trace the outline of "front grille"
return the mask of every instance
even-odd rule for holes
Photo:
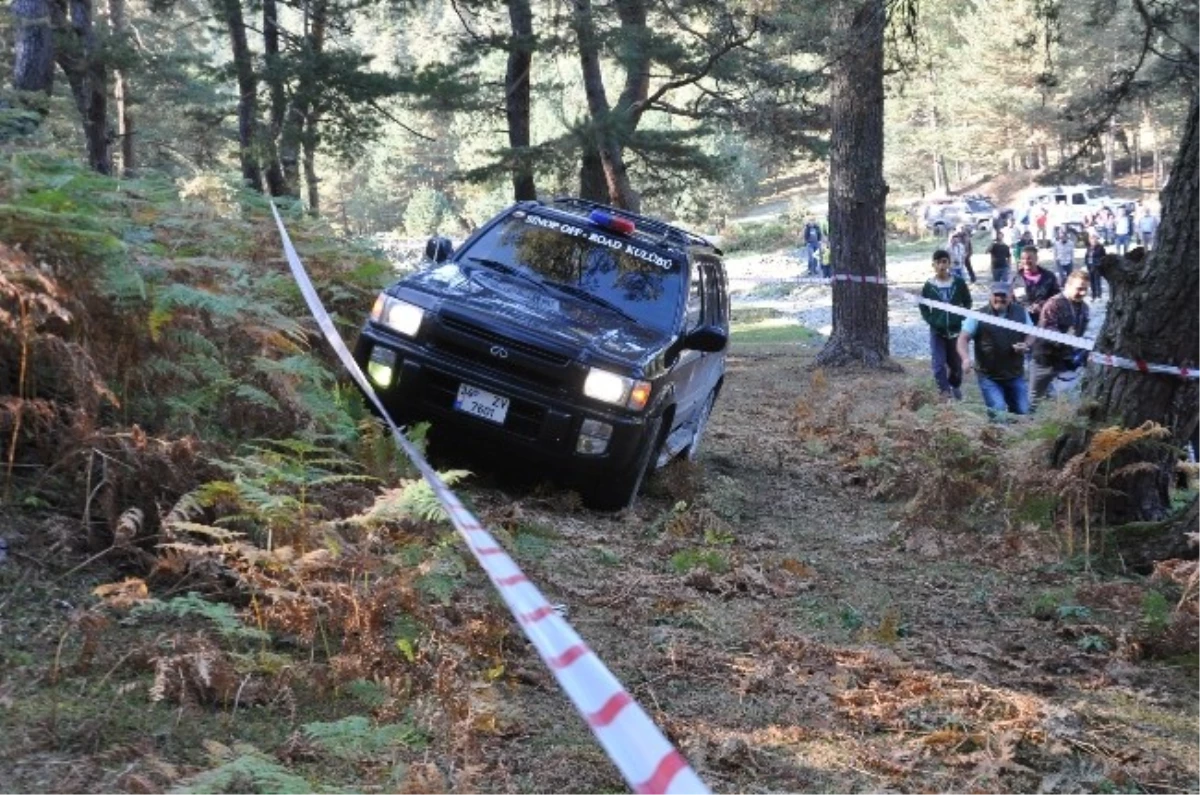
[[[480,368],[505,376],[518,378],[528,383],[557,390],[569,388],[572,379],[569,356],[505,336],[460,318],[441,316],[441,327],[431,341],[439,351]],[[506,357],[498,358],[492,350],[498,346],[505,350]]]
[[[510,351],[517,351],[524,355],[557,367],[563,367],[569,363],[571,357],[544,349],[497,333],[491,330],[460,318],[443,314],[440,318],[442,325],[448,329],[483,341],[489,345],[498,344]]]
[[[534,440],[539,438],[546,411],[545,407],[531,402],[508,396],[510,401],[505,421],[501,427],[512,434],[528,439]],[[423,392],[422,399],[429,404],[452,412],[461,382],[455,377],[426,367],[423,372]]]

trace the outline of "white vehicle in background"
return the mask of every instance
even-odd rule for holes
[[[1052,235],[1057,226],[1066,226],[1069,239],[1082,242],[1085,217],[1094,215],[1106,207],[1115,212],[1123,205],[1131,214],[1136,207],[1135,203],[1116,198],[1108,187],[1096,185],[1078,184],[1080,185],[1037,188],[1025,192],[1017,203],[1011,207],[1011,212],[1018,225],[1034,227],[1038,207],[1045,207],[1048,215],[1047,232]]]
[[[994,207],[991,201],[981,196],[963,196],[928,200],[919,207],[918,212],[924,226],[939,236],[944,236],[951,230],[967,225],[978,231],[982,231],[989,228]]]

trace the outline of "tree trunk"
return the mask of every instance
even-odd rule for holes
[[[219,0],[222,17],[229,33],[239,93],[238,112],[239,154],[243,179],[247,187],[262,192],[262,180],[257,149],[258,140],[257,129],[257,81],[254,70],[253,57],[248,45],[245,22],[240,0]]]
[[[319,215],[320,208],[319,195],[319,181],[315,168],[315,157],[318,140],[317,136],[318,120],[314,117],[306,121],[303,139],[303,156],[305,183],[307,191],[307,210],[310,215],[315,217]]]
[[[602,202],[610,202],[603,166],[597,149],[593,145],[585,144],[581,153],[581,163],[579,175],[580,181],[579,193],[580,197],[591,201]]]
[[[301,67],[299,78],[284,120],[283,130],[280,138],[279,155],[285,184],[298,195],[301,163],[301,149],[307,145],[305,136],[311,136],[313,149],[319,139],[319,131],[316,127],[314,108],[318,102],[317,75],[320,57],[323,53],[328,21],[328,0],[313,0],[304,4],[305,18],[303,45],[304,62]]]
[[[1190,544],[1186,533],[1195,532],[1199,515],[1197,498],[1193,497],[1185,509],[1176,515],[1160,522],[1134,523],[1103,530],[1103,548],[1115,555],[1125,569],[1141,574],[1151,574],[1156,562],[1171,559],[1188,559],[1197,557],[1197,549]]]
[[[55,47],[50,8],[47,0],[14,0],[11,7],[15,28],[15,47],[12,78],[12,87],[19,92],[41,93],[49,97],[53,86],[55,55]],[[31,97],[19,98],[18,101],[36,111],[39,119],[30,118],[28,124],[23,124],[20,133],[32,132],[49,110],[45,102]]]
[[[505,83],[506,90],[505,103],[510,148],[513,150],[513,168],[511,177],[516,201],[537,199],[533,165],[530,160],[531,130],[531,67],[535,41],[533,31],[532,12],[529,0],[507,0],[511,31]]]
[[[1105,137],[1104,154],[1104,184],[1110,186],[1114,184],[1115,177],[1116,120],[1115,115],[1110,118]]]
[[[835,275],[886,277],[885,248],[885,200],[888,189],[883,177],[883,68],[885,12],[885,0],[840,0],[834,6],[831,37],[835,57],[831,83],[831,124],[829,218],[832,267]],[[833,283],[833,334],[816,359],[817,366],[842,366],[854,363],[898,369],[890,359],[887,314],[887,289],[885,285],[839,280]]]
[[[100,174],[111,174],[112,168],[107,119],[107,70],[98,49],[94,24],[94,10],[90,0],[67,0],[66,9],[56,4],[50,9],[59,29],[65,31],[63,46],[56,48],[56,57],[68,80],[76,106],[81,116],[89,166]]]
[[[1105,323],[1096,340],[1095,350],[1145,362],[1181,365],[1195,370],[1197,363],[1196,339],[1200,336],[1197,307],[1200,302],[1200,221],[1197,131],[1197,101],[1193,95],[1180,150],[1162,196],[1162,215],[1153,251],[1144,259],[1105,257],[1100,270],[1110,284],[1112,294]],[[1088,429],[1066,434],[1058,439],[1055,458],[1059,465],[1086,447],[1095,428],[1114,424],[1133,429],[1150,420],[1169,429],[1171,444],[1181,448],[1196,430],[1199,394],[1196,380],[1089,364],[1083,384],[1083,404],[1090,420]],[[1154,467],[1121,478],[1112,485],[1119,490],[1106,497],[1105,513],[1110,524],[1162,520],[1170,511],[1169,491],[1177,459],[1176,450],[1148,444],[1113,457],[1110,472],[1134,462],[1151,462]]]
[[[623,156],[623,133],[620,115],[612,113],[606,96],[599,54],[599,43],[594,26],[590,0],[575,0],[575,12],[572,23],[577,36],[585,92],[591,120],[591,130],[604,175],[609,201],[614,206],[637,211],[640,207],[640,197],[632,190]]]
[[[128,84],[123,70],[115,69],[113,75],[114,80],[113,93],[116,115],[121,167],[120,173],[126,177],[131,176],[135,167],[134,151],[133,128],[128,106]],[[122,41],[126,41],[128,36],[128,28],[125,12],[125,0],[108,0],[108,13],[113,35]]]
[[[283,74],[279,56],[280,48],[277,0],[263,0],[263,38],[265,69],[264,78],[268,83],[269,105],[268,129],[263,142],[263,155],[267,188],[271,196],[297,196],[296,187],[286,182],[279,158],[279,140],[286,111],[286,99]]]

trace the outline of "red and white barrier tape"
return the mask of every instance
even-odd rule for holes
[[[391,419],[342,340],[311,283],[273,203],[272,208],[289,267],[318,325],[344,366],[387,423],[395,439],[416,466],[450,516],[452,522],[514,616],[522,630],[634,792],[642,793],[709,793],[707,787],[639,705],[492,536],[464,506]]]
[[[1088,362],[1099,365],[1139,371],[1143,373],[1154,373],[1178,376],[1185,379],[1200,379],[1200,371],[1195,367],[1150,363],[1144,361],[1095,352],[1093,338],[1079,337],[1029,325],[1025,325],[951,304],[922,297],[900,288],[893,282],[889,282],[885,277],[850,274],[835,274],[830,278],[800,277],[792,282],[829,284],[833,281],[845,281],[883,285],[889,290],[915,302],[987,323],[1070,346],[1089,351]]]

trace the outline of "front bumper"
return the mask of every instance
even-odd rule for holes
[[[593,405],[581,393],[535,384],[498,369],[487,369],[443,351],[430,350],[383,331],[368,322],[359,335],[353,356],[365,373],[373,351],[378,346],[394,352],[396,359],[391,383],[384,388],[372,382],[376,394],[396,423],[428,420],[437,428],[448,428],[490,447],[501,447],[566,470],[570,475],[583,476],[622,469],[632,464],[642,442],[649,412],[636,415]],[[502,425],[454,409],[459,387],[465,383],[509,399],[509,405]],[[610,425],[613,429],[606,450],[600,455],[581,454],[575,450],[582,424],[587,418]]]

